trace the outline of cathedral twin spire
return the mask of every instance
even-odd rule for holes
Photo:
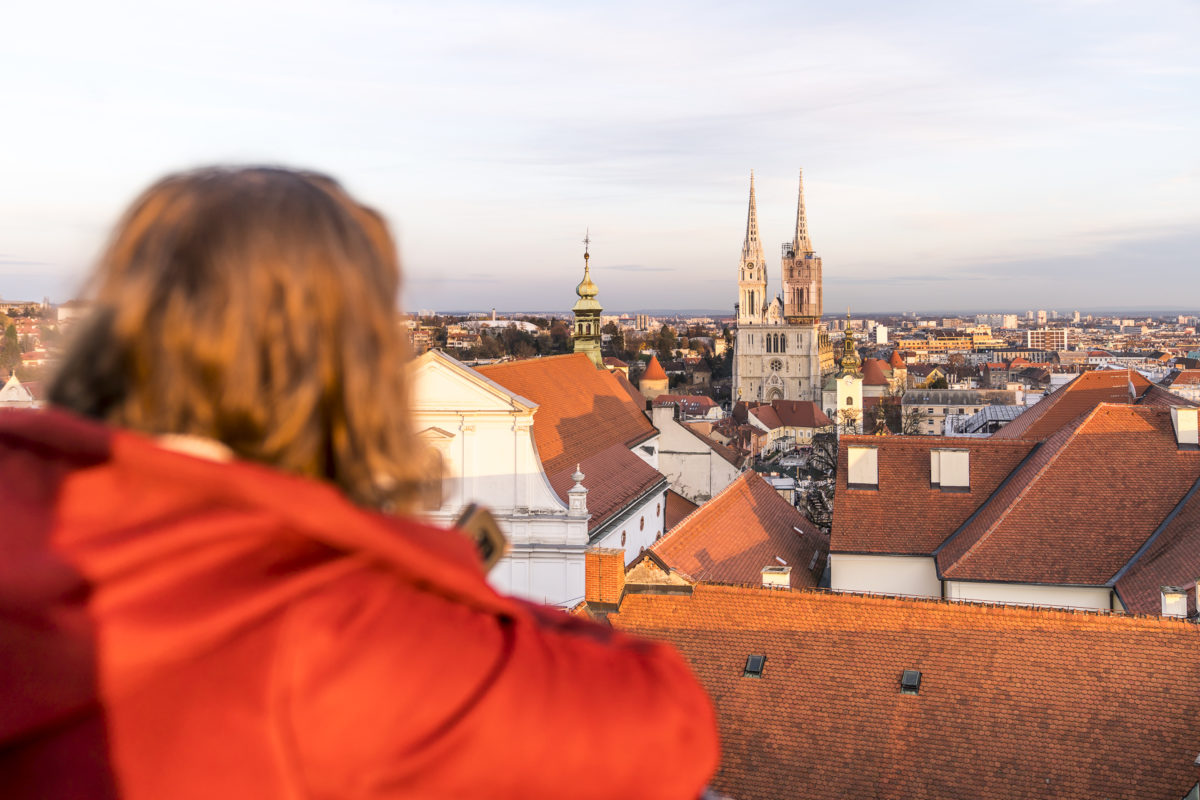
[[[760,236],[757,217],[754,178],[754,174],[751,170],[750,177],[750,189],[746,231],[742,253],[743,266],[750,263],[756,264],[761,267],[765,267],[765,258]]]
[[[781,276],[783,315],[788,316],[821,317],[821,260],[815,256],[808,228],[804,196],[802,169],[799,175],[799,183],[795,229],[792,243],[783,245],[784,255]],[[755,324],[764,322],[764,315],[771,303],[768,298],[765,256],[758,225],[754,176],[752,170],[746,228],[739,272],[739,324]]]
[[[809,238],[806,215],[804,196],[803,173],[801,168],[799,175],[799,189],[797,205],[797,215],[793,246],[793,251],[796,256],[813,252],[813,247]]]

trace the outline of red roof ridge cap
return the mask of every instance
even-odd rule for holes
[[[831,602],[840,599],[856,598],[884,605],[934,605],[955,613],[972,613],[967,609],[1038,618],[1071,618],[1086,617],[1103,618],[1111,625],[1141,625],[1147,623],[1166,626],[1181,625],[1200,633],[1200,627],[1194,621],[1179,617],[1167,617],[1151,613],[1132,613],[1085,607],[1043,605],[1030,603],[1006,603],[993,601],[948,599],[943,597],[835,590],[821,587],[767,587],[757,584],[704,580],[695,582],[694,589],[701,592],[728,593],[732,594],[749,592],[769,597],[795,595],[810,595],[819,596]]]

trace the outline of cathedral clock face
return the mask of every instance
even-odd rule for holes
[[[783,365],[781,360],[777,359],[773,359],[770,363],[770,369],[777,372],[782,370]]]

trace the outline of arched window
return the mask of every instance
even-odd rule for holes
[[[656,505],[656,517],[660,516],[661,508],[661,503],[657,504]]]
[[[781,338],[780,345],[781,345],[780,352],[786,352],[786,335],[781,334]]]
[[[854,398],[851,396],[847,396],[846,399],[846,405],[849,406],[853,406],[854,404]]]
[[[639,530],[644,530],[644,528],[645,520],[643,516],[640,520]]]
[[[621,539],[620,542],[622,547],[624,547],[626,543],[626,532],[622,531],[621,535]]]
[[[773,337],[768,334],[766,338],[766,352],[769,353],[773,352],[772,348],[773,342]]]

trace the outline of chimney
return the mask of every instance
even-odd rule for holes
[[[585,600],[590,603],[597,603],[619,605],[625,586],[625,573],[624,550],[614,548],[592,548],[585,551]]]
[[[1170,410],[1172,423],[1178,448],[1182,450],[1193,450],[1200,449],[1200,440],[1198,440],[1198,431],[1200,431],[1200,409],[1192,408],[1172,407]]]
[[[1167,586],[1162,586],[1161,591],[1161,613],[1164,617],[1169,616],[1173,617],[1186,618],[1187,614],[1187,593],[1186,588]]]
[[[791,566],[778,566],[773,565],[762,568],[762,585],[765,588],[780,589],[790,589],[790,582]]]

